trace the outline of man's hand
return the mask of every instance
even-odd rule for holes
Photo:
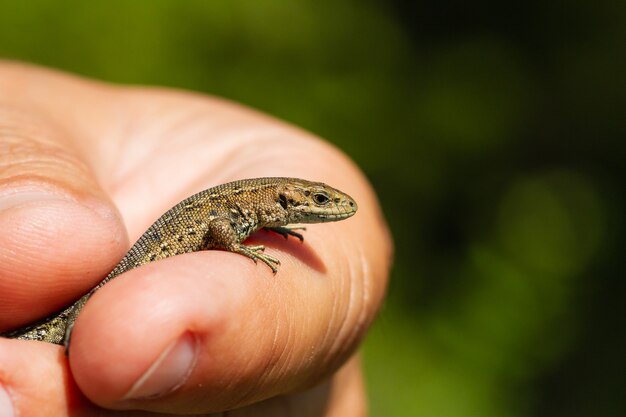
[[[391,242],[374,194],[356,167],[332,146],[297,129],[223,100],[175,91],[115,87],[24,65],[0,62],[0,332],[40,319],[74,301],[101,280],[152,222],[174,204],[197,191],[235,179],[268,176],[290,176],[325,182],[351,194],[359,204],[359,213],[349,221],[309,226],[303,244],[260,232],[251,242],[262,242],[283,263],[277,275],[243,257],[226,252],[208,251],[183,255],[137,268],[105,286],[89,301],[75,324],[69,365],[60,346],[45,343],[0,339],[0,415],[4,404],[18,415],[119,415],[102,409],[139,409],[174,415],[232,410],[229,415],[282,416],[363,416],[365,400],[359,362],[354,353],[378,310],[385,291],[391,257]],[[127,415],[153,415],[140,410]]]

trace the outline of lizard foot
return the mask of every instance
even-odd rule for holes
[[[240,245],[236,252],[252,259],[256,263],[259,259],[266,264],[272,271],[275,275],[277,272],[277,266],[280,265],[280,261],[276,258],[266,254],[262,252],[266,249],[263,245],[252,245],[250,246]]]
[[[281,227],[265,227],[265,229],[276,233],[282,236],[286,239],[288,239],[288,236],[293,236],[297,238],[302,242],[304,241],[303,235],[293,230],[306,230],[306,228],[301,226],[283,226]]]

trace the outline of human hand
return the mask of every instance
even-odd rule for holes
[[[250,241],[263,243],[282,263],[277,275],[242,256],[220,251],[205,251],[170,258],[129,271],[97,292],[81,313],[73,332],[69,363],[60,346],[45,343],[0,339],[0,416],[3,402],[14,407],[15,415],[87,416],[204,414],[229,410],[231,416],[363,416],[366,400],[356,350],[380,306],[385,290],[391,258],[391,242],[374,193],[356,167],[334,148],[307,133],[231,103],[214,98],[168,90],[114,87],[35,67],[5,62],[0,67],[0,332],[18,327],[53,313],[78,298],[102,279],[151,223],[174,204],[197,191],[235,179],[268,176],[290,176],[325,182],[352,195],[359,205],[359,212],[348,221],[308,226],[304,244],[261,232]],[[146,411],[109,411],[105,409]]]

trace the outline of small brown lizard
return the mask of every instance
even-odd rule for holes
[[[247,245],[241,244],[248,236],[262,228],[278,233],[286,238],[290,235],[303,241],[303,236],[293,230],[302,228],[287,226],[296,223],[317,223],[343,220],[355,214],[358,206],[350,196],[325,184],[293,178],[257,178],[231,182],[202,191],[184,200],[163,214],[138,240],[112,271],[98,284],[79,300],[60,311],[40,321],[6,333],[0,333],[0,337],[43,341],[68,346],[73,325],[78,315],[90,297],[106,283],[129,270],[154,261],[185,253],[209,249],[219,249],[241,254],[256,261],[261,260],[276,274],[279,260],[265,253],[263,245]]]

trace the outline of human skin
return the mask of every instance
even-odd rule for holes
[[[266,252],[282,260],[275,277],[266,266],[236,254],[219,251],[204,251],[170,258],[131,270],[102,288],[88,303],[75,323],[69,359],[60,346],[40,342],[0,339],[0,407],[13,407],[15,415],[92,416],[130,416],[211,414],[230,409],[228,416],[365,416],[367,403],[357,350],[383,301],[392,255],[392,243],[373,190],[357,167],[334,147],[308,133],[238,105],[212,97],[164,89],[119,87],[19,63],[0,62],[0,332],[43,318],[75,300],[102,279],[154,220],[183,198],[208,187],[236,179],[269,176],[289,176],[324,182],[353,196],[360,208],[356,215],[342,222],[308,225],[303,243],[261,231],[249,241],[266,245]]]

